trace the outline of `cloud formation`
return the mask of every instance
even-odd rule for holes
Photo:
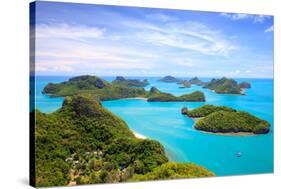
[[[235,21],[240,20],[251,20],[255,23],[263,23],[265,20],[270,18],[270,16],[264,15],[256,15],[252,14],[236,13],[221,13],[220,15],[224,17],[228,18]]]
[[[273,32],[274,30],[274,29],[273,25],[269,27],[263,32]]]
[[[45,24],[41,24],[36,27],[36,37],[39,38],[64,38],[81,40],[82,39],[94,38],[98,38],[102,37],[105,31],[105,29],[101,28],[85,26],[86,25],[79,25],[59,24],[55,24],[51,25]]]
[[[260,44],[256,44],[256,40],[263,43],[263,38],[255,38],[253,26],[262,26],[263,22],[267,22],[267,17],[256,15],[219,13],[187,12],[179,14],[176,10],[168,11],[138,9],[133,11],[126,8],[119,9],[115,7],[101,9],[97,7],[89,13],[82,9],[76,12],[71,8],[71,15],[65,15],[67,8],[61,13],[60,9],[57,13],[48,12],[50,19],[46,19],[46,13],[36,25],[36,71],[40,74],[69,75],[88,74],[105,75],[158,76],[172,74],[184,76],[188,74],[202,76],[225,75],[241,76],[258,74],[259,70],[254,70],[249,68],[273,63],[269,57],[262,63],[256,63],[257,59],[255,49],[260,48]],[[239,29],[235,24],[240,23],[231,21],[244,19],[252,20],[249,33],[241,35]],[[270,57],[270,48],[265,50],[259,50],[259,54]],[[264,30],[264,26],[259,32],[271,32],[274,27]],[[61,21],[54,21],[53,17]],[[272,23],[266,23],[267,27]],[[247,72],[241,70],[252,70]]]

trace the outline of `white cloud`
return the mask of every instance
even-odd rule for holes
[[[274,29],[273,25],[269,27],[263,32],[273,32],[274,30]]]
[[[150,20],[153,20],[161,22],[166,22],[178,20],[174,17],[166,14],[160,13],[156,13],[154,14],[149,14],[145,15],[146,18]]]
[[[100,45],[99,41],[103,35],[98,28],[92,28],[90,29],[93,33],[86,32],[86,27],[80,26],[72,26],[70,31],[65,31],[69,26],[39,26],[36,32],[38,33],[36,40],[36,49],[35,53],[36,61],[36,71],[41,72],[55,73],[56,72],[85,72],[94,70],[95,71],[104,71],[114,69],[122,69],[126,70],[135,69],[148,69],[153,66],[152,61],[159,56],[142,51],[138,51],[125,47],[115,46],[104,42]],[[46,30],[43,28],[49,28]]]
[[[227,76],[236,77],[240,75],[241,73],[241,71],[239,70],[235,70],[230,72],[227,74]]]
[[[177,64],[177,65],[190,68],[196,66],[196,65],[195,61],[189,58],[173,58],[173,63]]]
[[[163,24],[161,28],[156,26],[152,27],[148,30],[140,31],[136,36],[143,41],[158,46],[164,46],[183,49],[183,50],[194,51],[201,54],[208,55],[224,56],[227,55],[234,50],[237,49],[237,45],[234,45],[232,40],[224,35],[219,31],[211,29],[205,25],[195,22],[187,22],[183,23]]]
[[[263,23],[266,19],[270,18],[270,16],[264,15],[255,15],[251,14],[237,13],[221,13],[220,15],[228,18],[235,21],[238,20],[244,20],[246,19],[251,20],[255,23]]]
[[[195,54],[199,56],[226,56],[237,48],[230,36],[226,36],[220,31],[212,29],[198,22],[168,22],[161,25],[146,21],[130,19],[126,19],[120,22],[118,28],[126,28],[125,32],[113,32],[109,29],[79,25],[38,25],[36,31],[36,71],[44,73],[55,73],[59,72],[74,73],[86,73],[90,71],[101,73],[115,73],[119,70],[127,70],[127,73],[139,70],[145,71],[154,68],[165,67],[169,67],[169,59],[173,60],[171,63],[179,66],[191,68],[198,64],[192,59],[185,56]],[[162,20],[169,20],[159,15],[157,19],[162,18]]]
[[[47,60],[38,60],[40,61],[36,61],[35,71],[36,70],[38,72],[47,72],[45,71],[52,72],[72,72],[73,70],[72,64],[73,65],[79,63],[74,61],[70,61],[52,60],[53,61]]]
[[[90,27],[82,25],[70,25],[66,24],[52,25],[41,24],[36,26],[36,38],[47,38],[51,39],[60,38],[64,38],[81,40],[84,38],[98,38],[102,37],[105,31],[105,29],[101,29],[96,27]]]

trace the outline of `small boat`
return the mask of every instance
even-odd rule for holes
[[[237,152],[236,155],[237,157],[241,157],[242,153],[241,155],[241,152]]]

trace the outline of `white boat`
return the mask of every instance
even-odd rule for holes
[[[242,153],[241,155],[241,152],[237,152],[236,155],[237,157],[241,157]]]

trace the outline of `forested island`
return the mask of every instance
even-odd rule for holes
[[[146,79],[142,81],[141,81],[137,79],[126,79],[122,76],[117,76],[115,80],[111,83],[115,84],[129,87],[144,87],[148,85],[149,85],[149,83]]]
[[[243,90],[251,88],[251,84],[247,82],[243,82],[239,83],[233,79],[232,79],[225,77],[220,78],[216,79],[214,77],[211,81],[205,82],[201,80],[197,77],[194,77],[189,80],[183,80],[176,78],[172,76],[166,76],[162,78],[159,81],[171,83],[175,82],[180,85],[179,88],[190,88],[192,84],[193,85],[198,85],[211,90],[219,94],[232,94],[245,95]]]
[[[191,83],[190,82],[186,80],[181,80],[183,81],[177,82],[178,85],[182,85],[178,88],[191,88]]]
[[[195,77],[191,79],[188,81],[192,84],[202,86],[206,84],[206,83],[202,81],[197,77]]]
[[[207,88],[214,91],[215,92],[221,94],[235,94],[244,95],[243,90],[243,89],[248,88],[252,87],[251,86],[249,83],[245,82],[238,84],[238,82],[232,79],[226,78],[227,77],[223,77],[219,79],[213,79],[205,85],[204,84],[204,88]]]
[[[67,81],[59,83],[50,83],[44,88],[43,93],[54,97],[61,97],[70,96],[81,93],[88,93],[94,95],[101,100],[112,100],[126,98],[145,98],[151,102],[181,101],[185,101],[198,102],[205,101],[204,93],[197,91],[177,97],[169,93],[164,93],[157,89],[152,87],[150,91],[146,91],[143,87],[132,87],[138,85],[138,86],[149,83],[145,80],[144,81],[134,80],[127,80],[124,78],[119,76],[111,83],[96,76],[84,75],[86,76],[79,76],[71,78]]]
[[[214,133],[221,133],[225,134],[229,133],[241,135],[245,133],[260,134],[264,134],[268,133],[270,129],[269,130],[270,124],[266,121],[261,119],[246,112],[240,111],[224,106],[204,105],[204,106],[190,110],[189,111],[186,107],[182,108],[182,114],[186,115],[189,117],[197,119],[194,128],[198,130]]]
[[[162,145],[158,142],[153,140],[136,138],[130,130],[125,122],[103,107],[97,97],[89,93],[82,93],[66,97],[61,108],[50,114],[45,114],[36,109],[36,129],[35,133],[36,139],[36,187],[44,186],[71,185],[81,184],[104,183],[150,180],[177,178],[188,178],[214,176],[213,173],[200,166],[189,163],[177,163],[169,162]]]
[[[160,79],[159,80],[159,81],[164,82],[172,83],[176,83],[181,81],[181,79],[176,78],[172,76],[166,76]]]
[[[205,98],[204,93],[200,92],[201,91],[196,91],[189,94],[182,95],[177,97],[169,93],[166,93],[162,92],[155,87],[152,87],[150,91],[149,92],[147,101],[152,102],[175,102],[180,101],[193,102],[204,102],[205,100]]]

